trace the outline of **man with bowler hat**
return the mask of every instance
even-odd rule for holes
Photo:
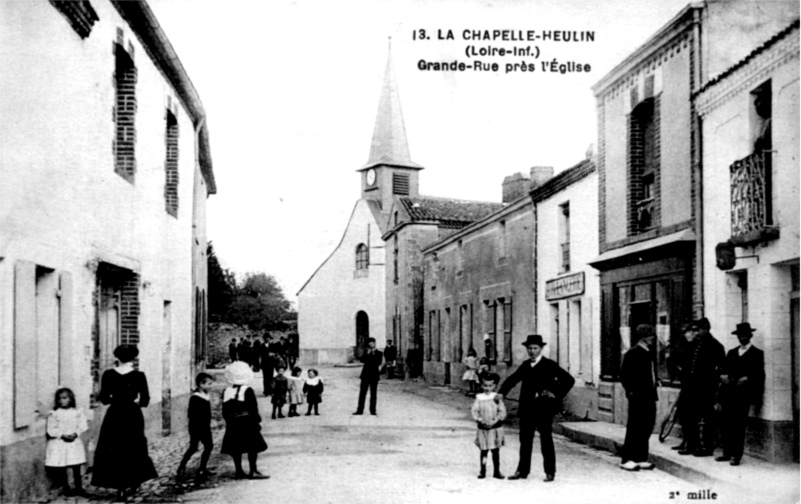
[[[363,366],[360,378],[360,389],[357,410],[353,415],[362,415],[364,410],[366,396],[368,388],[370,389],[370,413],[377,416],[377,385],[379,380],[380,370],[383,360],[383,354],[376,349],[376,342],[374,338],[368,338],[368,349],[362,355],[361,360]]]
[[[499,395],[503,398],[517,383],[522,382],[520,391],[518,413],[520,421],[520,440],[519,463],[516,471],[508,480],[526,479],[530,471],[532,450],[535,431],[539,431],[541,437],[540,441],[546,482],[554,481],[556,469],[555,453],[552,435],[552,427],[553,417],[560,409],[562,401],[574,384],[574,378],[554,361],[542,356],[542,350],[545,344],[541,335],[529,335],[523,344],[527,350],[530,359],[521,364],[515,372],[506,379],[499,389]]]
[[[621,368],[621,379],[628,401],[628,420],[620,467],[625,470],[633,471],[654,469],[654,465],[648,461],[648,444],[655,422],[656,415],[657,385],[654,359],[652,350],[655,338],[654,327],[648,324],[637,325],[635,333],[637,343],[626,352]]]
[[[752,345],[751,341],[754,331],[748,322],[738,324],[732,334],[736,335],[740,345],[727,353],[721,376],[721,396],[723,419],[722,431],[723,445],[723,455],[716,457],[716,461],[730,461],[730,465],[735,466],[739,465],[743,454],[746,426],[751,404],[758,405],[761,401],[765,376],[763,351]]]

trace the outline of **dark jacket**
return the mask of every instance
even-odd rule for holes
[[[515,372],[506,379],[499,389],[499,393],[505,397],[518,382],[522,382],[519,399],[519,416],[523,418],[541,414],[555,414],[561,406],[561,402],[573,386],[575,382],[574,378],[555,362],[543,356],[538,364],[532,368],[530,359],[520,365]],[[542,394],[547,391],[551,392],[556,398],[550,398]]]
[[[643,400],[656,401],[658,398],[655,380],[655,370],[653,357],[650,351],[639,345],[636,345],[626,352],[621,368],[620,378],[629,400]]]
[[[367,351],[364,352],[360,360],[364,364],[361,373],[360,377],[362,380],[375,381],[379,381],[380,369],[383,362],[383,353],[375,349],[372,354]]]
[[[190,435],[199,437],[205,434],[211,435],[211,402],[197,395],[193,394],[189,399],[188,410],[188,428]]]
[[[385,352],[384,352],[386,360],[389,362],[394,361],[397,359],[397,349],[398,348],[393,345],[387,345],[385,348]]]
[[[764,364],[764,352],[752,345],[741,357],[737,348],[731,349],[727,354],[722,373],[728,375],[728,384],[724,385],[723,390],[724,399],[734,399],[746,401],[750,404],[760,404],[762,397],[765,377]],[[744,377],[748,378],[741,386],[739,380]]]
[[[719,376],[725,360],[725,351],[721,343],[716,340],[710,333],[706,335],[700,335],[684,349],[681,367],[681,374],[682,392],[695,397],[712,395],[716,392],[719,381]]]

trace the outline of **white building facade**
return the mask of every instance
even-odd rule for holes
[[[301,289],[298,295],[298,331],[300,339],[300,362],[305,365],[350,362],[354,357],[355,349],[365,347],[367,338],[372,337],[383,344],[385,337],[385,296],[384,243],[382,239],[380,207],[374,201],[360,199],[356,203],[341,241],[338,246]]]
[[[732,332],[738,323],[747,322],[756,329],[752,343],[764,351],[766,379],[762,406],[752,409],[746,444],[748,452],[772,460],[798,460],[799,276],[799,25],[798,20],[704,86],[695,100],[703,126],[703,265],[706,314],[718,329],[715,335],[728,350],[739,344]],[[717,256],[728,253],[734,260],[718,267]]]
[[[45,492],[48,483],[43,468],[46,414],[52,409],[55,389],[69,386],[89,419],[90,429],[83,437],[90,463],[105,409],[96,399],[101,373],[114,365],[113,350],[120,343],[138,344],[140,351],[138,366],[148,377],[151,403],[144,411],[148,437],[185,427],[185,410],[195,374],[204,361],[206,270],[205,204],[207,196],[215,191],[203,104],[145,1],[113,2],[106,1],[54,2],[35,0],[0,4],[0,68],[15,69],[0,76],[0,135],[3,139],[0,172],[0,382],[0,453],[2,460],[0,501],[23,501]]]

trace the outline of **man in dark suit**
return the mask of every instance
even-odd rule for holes
[[[622,454],[621,468],[630,471],[636,471],[642,469],[653,469],[654,465],[648,462],[648,442],[654,426],[656,416],[657,386],[654,360],[652,350],[656,334],[652,325],[642,324],[636,327],[635,336],[638,342],[626,352],[621,368],[621,381],[626,393],[628,401],[628,416],[626,434]]]
[[[575,383],[575,379],[555,362],[542,356],[542,349],[545,345],[541,335],[529,335],[523,344],[526,348],[530,359],[519,366],[517,370],[505,380],[498,392],[503,398],[517,383],[522,382],[519,399],[518,415],[520,420],[520,441],[519,462],[516,472],[508,480],[526,479],[530,471],[533,442],[535,431],[539,431],[541,438],[540,442],[546,482],[554,481],[556,469],[555,453],[552,435],[552,427],[553,417],[561,407],[561,402]]]
[[[725,351],[721,343],[714,338],[709,331],[710,325],[706,317],[692,323],[693,335],[683,353],[681,368],[680,419],[684,436],[685,448],[677,452],[683,455],[710,456],[713,451],[713,439],[711,426],[715,400],[719,384],[720,370],[725,359]]]
[[[765,376],[763,351],[750,344],[754,331],[748,322],[738,324],[734,333],[737,337],[740,345],[728,352],[721,377],[722,387],[721,393],[723,420],[722,432],[723,442],[723,455],[716,457],[716,461],[730,461],[730,465],[736,466],[740,464],[744,449],[745,431],[751,405],[760,403],[762,395]]]
[[[362,371],[360,376],[361,382],[357,411],[352,414],[359,415],[363,414],[368,386],[370,390],[370,414],[377,415],[376,404],[377,406],[377,385],[379,380],[380,370],[383,360],[383,356],[381,352],[376,349],[376,343],[374,338],[368,338],[368,348],[363,354],[361,358],[363,365]]]

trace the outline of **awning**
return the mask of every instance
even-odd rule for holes
[[[651,255],[659,249],[663,249],[670,246],[693,243],[697,240],[693,229],[688,228],[683,230],[673,233],[646,240],[622,247],[607,251],[589,262],[590,265],[599,270],[609,268],[603,267],[611,263],[621,261],[630,256],[642,255],[646,254]]]

